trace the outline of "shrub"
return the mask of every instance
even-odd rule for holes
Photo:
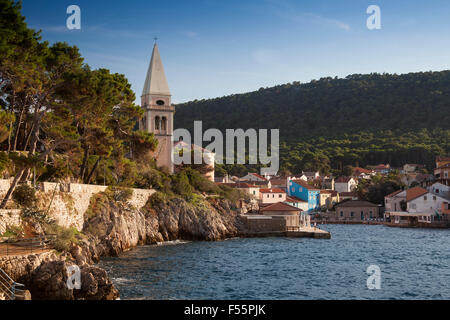
[[[130,200],[133,194],[133,190],[129,188],[119,187],[108,187],[104,192],[107,197],[112,201],[121,202],[126,202]]]
[[[51,223],[51,219],[49,217],[44,211],[40,210],[36,210],[32,208],[24,208],[22,211],[21,215],[22,219],[32,219],[38,222],[45,223]]]
[[[21,206],[30,208],[35,206],[37,199],[36,194],[36,190],[33,188],[25,184],[18,186],[14,191],[12,196],[14,201]]]
[[[156,192],[150,196],[148,202],[146,203],[150,204],[151,207],[154,207],[162,203],[166,202],[169,198],[170,197],[166,194],[161,192]]]
[[[109,199],[106,195],[105,193],[97,193],[99,194],[95,194],[91,197],[89,206],[85,213],[85,219],[89,219],[96,216],[100,213],[103,208],[105,208],[110,200]]]
[[[69,251],[72,245],[79,243],[79,239],[82,235],[75,227],[67,228],[60,226],[56,224],[46,224],[44,228],[45,233],[49,235],[56,235],[55,245],[55,249],[60,252],[65,252]]]
[[[172,176],[172,189],[174,193],[182,196],[186,198],[191,196],[193,189],[192,191],[192,187],[190,184],[189,179],[185,171],[184,171]]]

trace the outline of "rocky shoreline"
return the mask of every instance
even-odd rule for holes
[[[140,245],[147,245],[176,240],[217,241],[238,236],[243,228],[242,222],[226,200],[216,199],[205,200],[194,204],[188,202],[180,198],[174,198],[160,203],[151,205],[149,201],[143,208],[137,209],[125,202],[115,201],[107,201],[91,202],[91,213],[85,220],[83,228],[83,235],[77,244],[73,244],[69,251],[58,255],[53,252],[44,254],[24,256],[9,263],[0,263],[15,281],[25,284],[33,300],[114,300],[121,296],[110,280],[105,270],[91,265],[99,262],[102,257],[111,256],[117,256]],[[67,267],[75,264],[80,267],[81,275],[81,290],[69,289],[67,285]]]

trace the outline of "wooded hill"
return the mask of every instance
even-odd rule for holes
[[[344,79],[334,78],[324,78],[304,84],[297,82],[258,90],[253,92],[206,100],[197,100],[176,106],[175,127],[192,129],[194,120],[203,120],[203,128],[217,128],[221,130],[232,128],[255,128],[280,129],[282,167],[291,171],[318,169],[326,171],[332,168],[339,169],[346,165],[365,165],[381,163],[389,163],[394,166],[400,166],[407,162],[423,163],[432,168],[435,155],[450,153],[449,143],[450,139],[450,70],[439,72],[424,72],[399,75],[384,74],[350,75]]]

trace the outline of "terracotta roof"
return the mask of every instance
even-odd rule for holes
[[[270,181],[272,185],[281,185],[286,186],[287,180],[285,179],[271,179]]]
[[[266,181],[268,180],[264,177],[256,173],[250,173],[247,175],[252,175],[260,179],[262,179]]]
[[[420,187],[413,187],[415,188],[408,189],[407,192],[406,201],[408,202],[413,200],[423,195],[428,193],[429,192],[425,189]]]
[[[450,168],[450,163],[448,163],[444,165],[437,168],[435,169],[441,169]]]
[[[390,198],[402,192],[404,190],[398,190],[386,196],[388,198]]]
[[[314,187],[310,185],[305,181],[301,179],[297,180],[293,180],[293,182],[309,190],[314,191],[319,191],[319,189],[317,189]]]
[[[336,205],[336,207],[378,207],[378,205],[367,201],[357,200],[349,200],[351,201],[346,201]]]
[[[285,191],[281,189],[277,188],[272,188],[270,189],[260,189],[260,193],[285,193]]]
[[[260,212],[269,211],[302,211],[301,209],[297,208],[282,202],[278,202],[278,203],[273,204],[263,208],[263,209],[260,210]]]
[[[246,180],[244,181],[239,181],[242,183],[246,183],[254,185],[258,187],[259,186],[267,186],[269,182],[270,181],[254,181]]]
[[[294,196],[287,196],[286,198],[286,202],[297,203],[307,203],[307,201],[300,199]]]
[[[337,196],[338,194],[338,192],[333,190],[320,190],[320,193],[323,194],[331,194],[333,196]]]
[[[353,170],[353,173],[356,174],[358,173],[358,175],[362,173],[369,174],[373,172],[370,170],[359,167],[355,167]]]
[[[436,161],[440,161],[438,162],[445,161],[450,161],[450,157],[442,156],[437,156],[436,159]]]

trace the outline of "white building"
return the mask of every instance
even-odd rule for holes
[[[268,204],[281,202],[285,202],[286,200],[286,193],[284,190],[277,188],[272,188],[270,189],[260,189],[260,199],[262,204]]]
[[[338,193],[347,192],[351,192],[355,189],[358,184],[358,183],[354,178],[350,177],[339,177],[335,182],[335,191],[340,192]]]
[[[433,194],[446,199],[449,200],[450,200],[450,186],[446,185],[443,184],[438,182],[429,187],[428,190],[430,192]]]

